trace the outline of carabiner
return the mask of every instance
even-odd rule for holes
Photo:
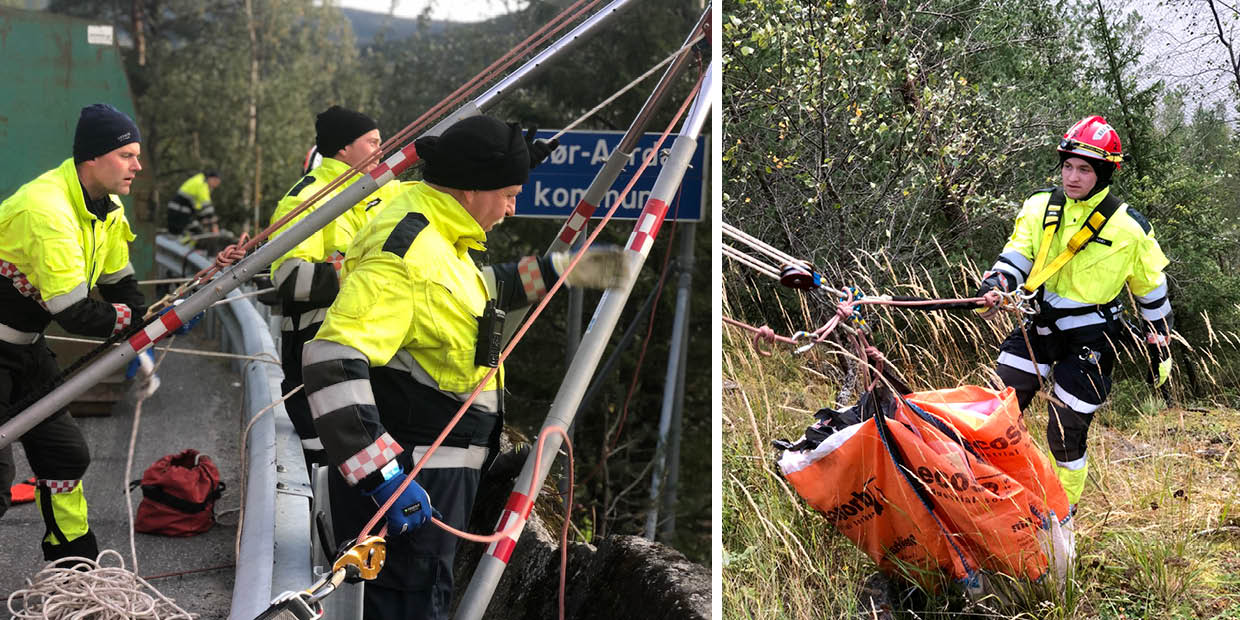
[[[317,582],[304,592],[308,597],[306,600],[311,604],[316,604],[334,592],[344,581],[347,576],[347,571],[343,569],[339,570],[334,570],[329,574],[325,575]]]
[[[355,544],[337,558],[332,567],[333,572],[355,570],[360,578],[367,580],[373,580],[382,568],[386,555],[386,544],[384,538],[377,536],[370,536],[362,541]]]

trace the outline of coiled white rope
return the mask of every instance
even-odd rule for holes
[[[77,557],[63,559],[57,564],[49,564],[27,581],[28,587],[16,590],[8,596],[7,605],[13,619],[89,619],[93,620],[156,619],[192,619],[197,617],[178,606],[169,598],[160,593],[145,580],[125,568],[123,556],[116,551],[108,549],[101,552],[96,559]],[[104,566],[105,558],[114,558],[118,566]]]

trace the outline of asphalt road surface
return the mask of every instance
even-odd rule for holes
[[[233,549],[240,494],[239,467],[242,385],[229,360],[169,353],[160,366],[161,387],[143,405],[131,479],[139,479],[146,468],[164,455],[192,448],[213,458],[227,487],[215,508],[219,522],[205,534],[180,539],[136,533],[138,574],[146,577],[181,571],[214,568],[189,575],[159,578],[151,583],[183,608],[205,619],[227,618],[233,583]],[[118,408],[111,417],[76,418],[90,445],[92,460],[83,482],[89,508],[89,520],[102,548],[120,551],[128,569],[133,568],[129,550],[128,517],[124,501],[125,471],[133,418],[132,406]],[[39,543],[45,529],[35,504],[14,505],[0,520],[0,603],[44,566]],[[219,351],[217,342],[205,339],[202,327],[175,340],[172,347]],[[31,475],[19,442],[14,449],[19,481]],[[135,513],[142,494],[139,489],[132,494]],[[8,606],[0,604],[0,615],[8,615]]]

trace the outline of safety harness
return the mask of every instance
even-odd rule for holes
[[[1109,193],[1095,207],[1082,226],[1069,240],[1064,250],[1047,264],[1051,244],[1061,224],[1066,198],[1063,188],[1057,187],[1052,190],[1043,219],[1043,234],[1040,246],[1029,276],[1021,288],[1026,295],[1035,295],[1039,302],[1041,322],[1054,329],[1055,321],[1063,317],[1084,315],[1098,312],[1106,321],[1107,325],[1114,325],[1119,309],[1118,298],[1108,303],[1067,309],[1050,307],[1041,303],[1044,292],[1043,285],[1091,242],[1095,241],[1109,220],[1121,206],[1126,206]]]
[[[1026,294],[1034,293],[1090,242],[1095,240],[1110,218],[1122,204],[1110,194],[1103,198],[1091,213],[1080,230],[1070,238],[1065,249],[1048,264],[1046,262],[1052,240],[1057,232],[1062,219],[1063,209],[1066,203],[1066,198],[1063,188],[1056,187],[1052,192],[1043,219],[1043,234],[1040,247],[1029,277],[1022,286]]]

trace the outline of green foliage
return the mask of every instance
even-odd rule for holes
[[[1197,370],[1228,365],[1195,348],[1215,338],[1210,331],[1240,328],[1236,203],[1240,196],[1240,144],[1221,104],[1202,109],[1185,91],[1168,92],[1140,63],[1147,27],[1137,12],[1119,13],[1095,0],[937,3],[798,2],[791,0],[728,0],[724,6],[724,211],[726,220],[785,252],[811,261],[833,286],[870,283],[869,294],[902,294],[905,283],[970,296],[978,273],[987,268],[1004,243],[1017,208],[1027,191],[1057,183],[1055,141],[1067,125],[1089,114],[1102,114],[1120,131],[1129,160],[1115,176],[1115,193],[1149,219],[1171,263],[1167,269],[1178,330],[1188,347],[1176,346],[1176,357],[1192,394],[1204,398],[1230,388]],[[738,301],[739,315],[759,323],[779,321],[782,311],[769,294],[765,301]],[[746,277],[725,278],[734,300],[748,300]],[[938,351],[944,343],[913,341],[910,346]]]
[[[167,0],[144,8],[145,56],[140,64],[136,47],[126,50],[127,67],[144,136],[143,157],[151,187],[144,197],[147,216],[162,218],[163,204],[188,177],[210,167],[221,171],[223,182],[212,196],[224,224],[236,230],[252,219],[256,200],[264,226],[275,204],[300,175],[301,161],[314,139],[313,116],[333,103],[373,112],[373,80],[361,72],[350,26],[336,6],[301,0],[254,0],[249,15],[243,2],[200,2],[188,0]],[[129,7],[113,15],[111,6],[77,0],[57,0],[51,10],[112,20],[131,37],[135,29]]]
[[[836,274],[853,265],[857,253],[887,249],[897,261],[913,261],[932,250],[932,236],[950,252],[968,243],[980,231],[1000,231],[1013,212],[994,213],[1038,177],[1051,161],[1044,148],[1072,102],[1083,99],[1073,88],[1072,66],[1061,61],[1075,54],[1074,39],[1059,27],[1063,12],[1043,2],[990,3],[970,2],[932,11],[913,3],[803,3],[779,0],[725,2],[724,37],[724,171],[728,193],[724,209],[731,222]]]

